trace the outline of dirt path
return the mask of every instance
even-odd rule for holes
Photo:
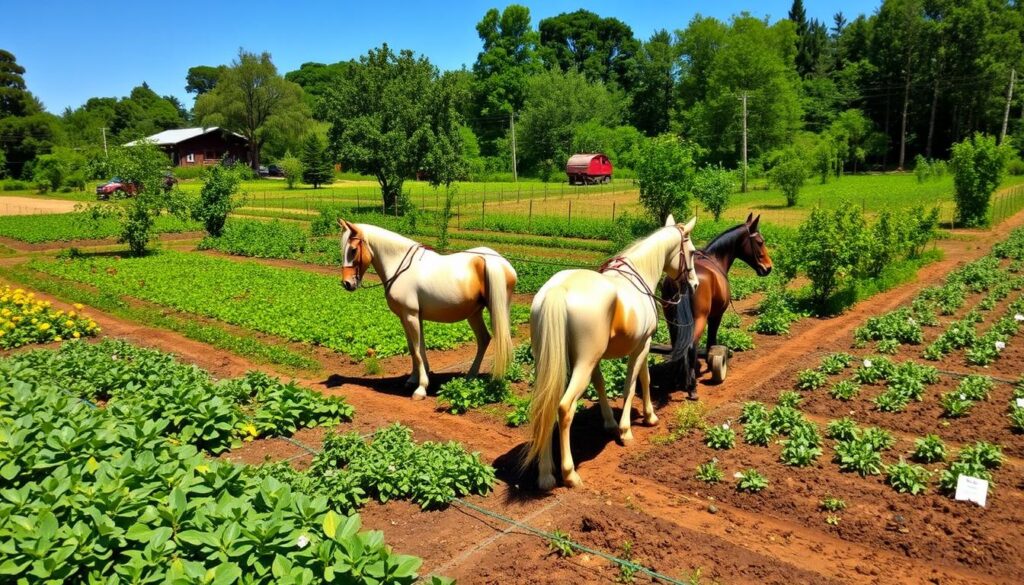
[[[7,196],[0,196],[0,216],[23,215],[58,213],[67,213],[73,211],[78,202],[60,199],[38,199],[25,197]]]
[[[591,409],[578,416],[573,439],[584,487],[576,490],[559,488],[549,495],[519,489],[510,465],[525,438],[523,431],[507,428],[483,412],[454,416],[438,411],[436,401],[411,402],[402,386],[408,365],[403,357],[387,360],[382,376],[366,377],[359,366],[338,355],[325,376],[299,381],[324,392],[344,395],[358,410],[352,427],[366,431],[397,420],[414,428],[418,439],[457,440],[494,462],[505,482],[488,498],[470,498],[478,505],[545,530],[561,529],[581,543],[622,556],[628,540],[634,559],[680,580],[701,568],[703,576],[728,582],[811,583],[842,582],[865,583],[930,582],[953,583],[1001,583],[1005,579],[952,558],[941,562],[924,562],[897,547],[862,545],[821,524],[820,530],[778,512],[766,514],[753,507],[709,496],[666,480],[660,473],[641,477],[634,470],[662,463],[669,476],[684,473],[673,459],[673,452],[650,442],[665,429],[635,427],[635,442],[628,450],[611,443],[601,432],[599,416]],[[405,502],[368,506],[363,514],[365,526],[382,529],[395,549],[424,557],[426,572],[440,571],[465,583],[593,582],[614,579],[619,572],[604,561],[586,554],[564,559],[550,552],[546,542],[487,516],[456,505],[440,512],[423,513]],[[714,412],[731,412],[765,386],[774,386],[822,352],[847,349],[852,330],[870,316],[908,302],[921,288],[940,282],[953,267],[979,257],[1014,227],[1024,224],[1024,213],[1020,213],[993,230],[939,241],[945,259],[923,268],[916,281],[881,294],[832,319],[803,319],[784,337],[757,336],[758,348],[734,357],[727,383],[717,387],[701,385],[701,397]],[[243,359],[174,333],[125,322],[91,310],[106,335],[169,351],[220,376],[235,376],[257,367]],[[228,456],[233,459],[258,463],[263,457],[308,459],[297,446],[278,440],[251,445]],[[463,372],[473,352],[469,348],[429,354],[435,371]],[[324,431],[317,429],[301,432],[296,438],[316,448]],[[670,413],[683,396],[661,394],[660,412]]]

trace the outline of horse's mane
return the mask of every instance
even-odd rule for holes
[[[371,224],[355,224],[363,231],[365,239],[372,241],[373,246],[377,248],[377,255],[382,256],[400,255],[417,242],[402,235]]]
[[[676,233],[676,229],[673,225],[659,229],[648,237],[636,241],[624,250],[619,255],[628,259],[646,280],[657,281],[658,277],[663,270],[665,261],[664,248],[653,244],[660,243],[663,238],[670,233]]]
[[[747,224],[739,224],[721,233],[714,238],[700,250],[707,253],[713,253],[724,247],[732,247],[735,243],[742,235],[739,228],[744,228]]]

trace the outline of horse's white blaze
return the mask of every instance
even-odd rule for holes
[[[382,281],[391,283],[385,294],[388,306],[402,321],[413,362],[413,372],[409,380],[417,386],[413,397],[424,397],[429,383],[425,347],[422,336],[422,320],[450,322],[468,320],[477,338],[477,354],[468,374],[475,376],[492,337],[483,321],[482,310],[485,306],[489,309],[495,345],[493,375],[502,376],[511,357],[511,333],[509,323],[509,300],[517,279],[515,271],[509,262],[492,250],[485,248],[474,248],[472,253],[467,252],[444,255],[419,247],[415,241],[382,228],[366,224],[344,224],[341,240],[344,267],[353,267],[349,247],[354,229],[370,253],[372,266]]]
[[[621,442],[628,443],[632,438],[630,427],[631,404],[637,378],[642,385],[644,419],[649,425],[658,422],[649,396],[650,383],[646,360],[652,336],[658,324],[658,308],[650,294],[663,272],[674,278],[680,275],[680,248],[684,252],[686,266],[692,266],[692,247],[681,239],[692,231],[695,219],[684,225],[663,228],[632,246],[620,255],[625,264],[620,271],[597,272],[584,270],[567,270],[555,274],[536,294],[531,309],[531,343],[536,362],[536,377],[530,415],[531,439],[523,466],[536,459],[539,463],[538,485],[545,490],[554,486],[551,438],[556,423],[559,430],[562,475],[567,486],[580,484],[571,455],[569,435],[577,401],[592,380],[596,384],[606,428],[617,428]],[[629,356],[622,414],[616,426],[597,368],[600,359]]]

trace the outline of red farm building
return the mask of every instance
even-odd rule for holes
[[[170,156],[173,165],[182,167],[197,166],[207,166],[219,164],[226,159],[231,160],[248,162],[248,141],[240,135],[217,127],[207,128],[187,128],[167,130],[140,140],[127,143],[126,147],[145,141],[153,143]]]
[[[570,185],[575,184],[588,184],[607,183],[611,182],[613,169],[612,165],[608,157],[600,152],[590,154],[576,154],[571,156],[566,165],[566,171]]]

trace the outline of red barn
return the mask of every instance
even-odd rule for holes
[[[591,154],[576,154],[571,156],[566,165],[566,171],[570,184],[586,184],[607,183],[611,182],[613,169],[609,158],[600,152]]]

